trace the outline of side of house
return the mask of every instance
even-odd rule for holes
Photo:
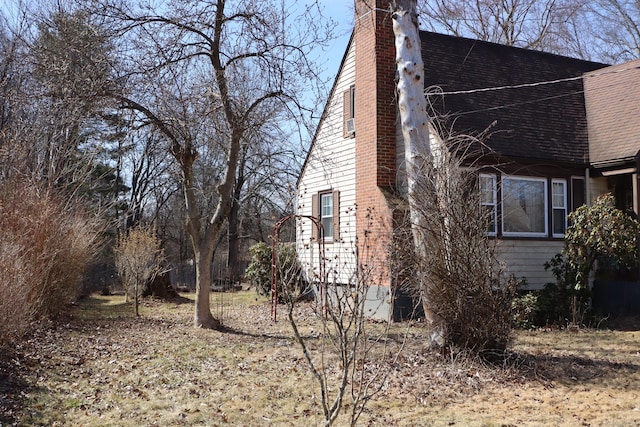
[[[638,217],[640,205],[639,175],[640,161],[640,84],[640,60],[636,60],[588,73],[584,76],[586,110],[587,114],[589,139],[590,175],[589,185],[592,198],[602,193],[611,192],[615,197],[618,208]],[[604,313],[631,314],[640,314],[640,269],[611,269],[603,267],[595,277],[593,293],[594,308]]]
[[[303,216],[315,216],[322,224],[322,230],[317,229],[309,218],[302,218],[297,223],[297,250],[307,278],[312,282],[317,281],[321,273],[319,266],[321,258],[327,260],[329,264],[325,270],[329,276],[322,279],[342,283],[348,283],[356,265],[354,246],[356,234],[355,146],[353,127],[353,105],[355,81],[355,52],[354,47],[351,42],[346,52],[312,144],[298,181],[297,214]],[[348,111],[342,111],[345,103],[348,107]]]
[[[369,316],[387,318],[391,311],[391,275],[389,267],[389,253],[393,228],[393,197],[396,185],[396,150],[395,49],[388,1],[377,0],[372,8],[371,2],[357,1],[354,31],[298,182],[298,215],[314,215],[339,227],[332,235],[316,235],[310,221],[303,219],[298,224],[298,250],[308,278],[312,280],[319,270],[319,250],[325,251],[322,257],[331,276],[326,279],[347,285],[357,279],[355,275],[356,267],[360,267],[360,275],[365,274],[369,286],[366,309]],[[328,203],[333,203],[333,216],[329,214]],[[334,194],[333,200],[328,196],[329,192]]]
[[[567,214],[607,187],[600,177],[593,178],[589,160],[589,147],[582,75],[603,68],[602,64],[474,40],[421,31],[422,50],[425,66],[424,80],[430,108],[431,128],[434,144],[445,143],[453,136],[464,134],[476,139],[467,152],[467,160],[480,168],[479,182],[483,197],[482,203],[493,219],[488,235],[499,240],[500,254],[510,273],[525,278],[530,289],[540,289],[554,278],[542,266],[562,249]],[[388,0],[361,1],[356,2],[354,31],[298,183],[298,214],[316,216],[324,224],[324,234],[316,232],[310,221],[303,219],[298,223],[297,248],[310,280],[319,274],[318,264],[321,258],[329,263],[328,280],[348,285],[358,264],[370,268],[370,290],[367,296],[371,316],[388,317],[392,314],[395,295],[390,249],[397,219],[403,215],[405,184],[403,150],[395,92],[395,48]]]

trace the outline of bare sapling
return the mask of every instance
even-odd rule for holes
[[[125,302],[130,294],[134,300],[135,314],[139,317],[139,301],[148,284],[159,274],[163,272],[164,262],[164,251],[153,227],[141,225],[120,236],[114,249],[116,268],[121,278],[125,292]]]
[[[349,425],[355,425],[367,404],[385,385],[392,361],[400,352],[403,342],[399,343],[388,338],[390,319],[384,322],[372,323],[365,316],[372,307],[366,307],[366,297],[370,287],[380,285],[380,278],[376,274],[374,252],[379,251],[382,245],[358,245],[350,241],[332,254],[326,253],[321,256],[323,265],[313,268],[312,284],[316,299],[316,314],[322,326],[317,334],[309,334],[302,330],[298,315],[299,278],[287,271],[280,271],[282,263],[274,262],[278,272],[275,276],[277,280],[285,280],[280,288],[284,294],[283,298],[287,308],[287,316],[296,340],[302,351],[309,368],[319,387],[325,426],[333,426],[344,407],[350,407]],[[296,271],[301,271],[299,264]]]

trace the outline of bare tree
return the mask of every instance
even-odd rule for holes
[[[244,252],[241,244],[249,241],[266,241],[266,234],[263,230],[270,229],[277,219],[287,215],[287,203],[290,203],[290,189],[297,176],[299,166],[296,161],[296,157],[304,157],[291,148],[291,137],[281,126],[275,125],[270,119],[276,112],[270,110],[261,112],[262,117],[245,135],[245,143],[242,145],[234,189],[232,205],[228,219],[228,238],[227,267],[232,279],[237,280],[241,277],[243,264],[240,255],[247,252],[245,243]],[[269,214],[253,208],[264,204],[271,208]]]
[[[24,163],[25,149],[18,141],[25,127],[22,123],[25,117],[25,109],[24,96],[27,77],[27,72],[23,72],[26,47],[18,37],[19,32],[12,34],[7,30],[9,28],[5,16],[0,16],[2,23],[0,31],[0,180],[8,180],[15,172],[16,166]]]
[[[580,31],[587,34],[591,42],[588,47],[591,57],[607,62],[618,63],[640,58],[640,5],[639,1],[621,0],[595,0],[587,3],[581,16],[576,25]]]
[[[19,20],[5,20],[6,26],[3,30],[1,52],[3,67],[0,88],[2,92],[2,118],[0,134],[0,162],[8,166],[2,168],[3,179],[13,179],[19,177],[38,181],[56,193],[60,193],[71,204],[80,199],[103,211],[113,202],[119,184],[115,178],[106,144],[97,143],[118,137],[105,118],[110,106],[97,96],[110,81],[111,46],[108,37],[91,24],[86,15],[58,5],[51,10],[44,8],[36,14],[26,9],[16,9]]]
[[[139,224],[146,212],[149,221],[156,221],[160,210],[167,202],[176,186],[174,177],[171,171],[171,165],[169,156],[163,144],[163,138],[153,129],[145,128],[138,131],[126,128],[127,138],[119,141],[117,148],[117,173],[119,177],[128,177],[126,192],[128,196],[119,208],[123,212],[118,212],[121,230],[126,230]]]
[[[96,1],[92,9],[120,35],[118,43],[123,62],[127,67],[119,74],[131,90],[107,94],[118,100],[123,107],[139,113],[139,120],[156,128],[168,142],[170,152],[180,168],[187,217],[186,228],[191,239],[196,265],[196,299],[194,322],[197,327],[216,328],[220,325],[210,312],[211,259],[232,206],[233,192],[245,135],[255,123],[255,114],[264,109],[280,110],[279,106],[296,107],[297,93],[302,93],[306,84],[316,77],[306,57],[308,50],[325,40],[318,5],[312,6],[295,20],[283,2],[239,1],[205,1],[189,2],[177,0],[165,5],[137,7],[125,1]],[[214,209],[210,212],[203,211],[199,202],[209,195],[201,193],[196,174],[197,161],[203,150],[215,153],[221,161],[215,176],[218,180],[213,199]]]
[[[475,38],[507,45],[559,53],[566,53],[566,47],[574,45],[574,38],[577,34],[572,33],[569,21],[580,9],[585,2],[581,0],[426,0],[421,3],[420,13],[428,18],[422,23],[432,30],[441,31],[458,36]]]
[[[83,12],[64,9],[58,6],[52,12],[44,11],[39,15],[35,15],[37,32],[29,48],[29,59],[34,80],[28,99],[33,103],[35,118],[40,119],[36,125],[39,131],[31,139],[34,143],[32,157],[37,171],[49,185],[67,193],[88,193],[101,190],[86,183],[94,183],[98,185],[102,174],[96,167],[101,168],[104,141],[110,138],[107,122],[103,118],[109,107],[98,95],[106,90],[112,90],[116,83],[111,78],[112,47],[108,35],[91,23],[89,17]],[[102,172],[111,173],[108,167]]]

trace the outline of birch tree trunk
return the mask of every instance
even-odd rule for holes
[[[405,162],[407,182],[407,195],[410,212],[411,228],[417,260],[426,260],[425,251],[427,245],[424,220],[417,205],[416,193],[421,185],[432,185],[425,177],[428,167],[432,161],[429,143],[428,119],[424,89],[424,65],[421,52],[421,45],[416,8],[416,0],[396,0],[393,4],[393,29],[395,37],[396,61],[398,72],[398,103],[405,149]],[[443,337],[441,323],[430,308],[426,297],[429,284],[428,279],[423,269],[419,269],[418,275],[420,292],[427,322],[431,330],[431,344],[443,345]]]

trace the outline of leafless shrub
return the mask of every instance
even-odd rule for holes
[[[164,252],[155,230],[152,226],[141,225],[120,236],[114,249],[116,267],[125,288],[125,298],[133,295],[136,315],[139,315],[139,300],[149,282],[162,272],[164,261]]]
[[[354,426],[368,403],[385,385],[395,360],[403,345],[389,338],[390,317],[381,324],[372,325],[365,315],[372,307],[366,307],[369,288],[380,285],[380,277],[375,267],[376,251],[389,250],[381,241],[372,244],[341,241],[340,248],[330,255],[328,251],[322,255],[322,266],[315,265],[312,281],[317,303],[316,312],[322,322],[322,330],[308,334],[300,330],[295,308],[299,300],[298,271],[301,266],[293,266],[289,263],[275,263],[277,268],[283,267],[288,270],[278,272],[277,277],[284,282],[282,287],[287,308],[287,316],[297,342],[300,346],[309,367],[319,386],[325,427],[333,425],[345,406],[350,408],[349,425]],[[373,215],[371,210],[367,216],[369,223],[368,229],[372,229]]]
[[[511,307],[518,283],[506,275],[504,265],[498,261],[496,250],[497,241],[488,235],[489,224],[494,219],[483,209],[478,181],[478,168],[471,163],[468,150],[481,142],[477,138],[458,137],[450,139],[441,149],[434,152],[434,160],[422,170],[417,181],[415,196],[419,210],[424,238],[420,242],[423,246],[410,255],[414,258],[414,270],[421,279],[415,283],[423,300],[425,311],[433,313],[441,344],[458,346],[480,352],[505,349],[512,329]]]
[[[13,184],[4,183],[0,192],[0,267],[0,317],[4,320],[0,326],[0,341],[12,339],[25,330],[29,322],[43,318],[54,318],[62,312],[67,304],[74,300],[86,267],[97,251],[97,224],[81,212],[72,210],[60,200],[35,185],[14,182]]]

